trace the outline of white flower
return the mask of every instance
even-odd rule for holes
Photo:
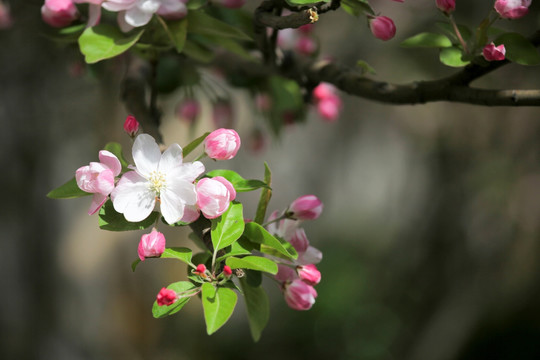
[[[141,134],[136,138],[133,146],[132,153],[135,164],[135,171],[131,171],[124,174],[111,194],[111,198],[116,211],[123,214],[128,221],[133,222],[141,221],[148,217],[155,207],[156,199],[160,202],[161,212],[166,222],[170,224],[177,222],[183,217],[185,205],[194,205],[197,200],[196,189],[193,183],[196,178],[205,171],[202,162],[182,163],[182,148],[177,144],[172,144],[162,155],[155,140],[147,134]]]

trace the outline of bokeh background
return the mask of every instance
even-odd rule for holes
[[[0,254],[0,358],[5,359],[397,359],[426,360],[481,359],[540,359],[540,111],[535,108],[493,108],[445,103],[410,106],[391,106],[343,95],[345,108],[337,123],[325,123],[313,112],[306,123],[287,127],[279,139],[269,139],[264,150],[253,152],[247,144],[233,161],[217,164],[206,163],[209,169],[228,166],[249,178],[262,178],[264,160],[272,168],[274,194],[270,209],[281,209],[300,194],[317,194],[326,205],[321,218],[304,226],[312,244],[324,252],[317,302],[309,312],[295,312],[287,307],[276,284],[266,283],[271,299],[271,319],[259,343],[252,343],[242,302],[229,323],[210,338],[206,335],[200,302],[196,299],[173,317],[153,320],[150,309],[160,287],[185,278],[185,267],[174,262],[147,262],[133,273],[130,268],[141,233],[112,233],[99,230],[96,217],[86,215],[89,199],[49,200],[44,194],[69,179],[77,168],[97,158],[97,152],[110,140],[130,144],[120,128],[127,113],[120,100],[120,82],[124,69],[121,60],[85,69],[76,50],[51,40],[39,14],[42,0],[10,1],[15,23],[11,29],[0,31],[0,140],[2,203]],[[444,20],[431,0],[398,2],[373,0],[374,9],[394,19],[398,29],[396,38],[386,44],[371,37],[364,19],[357,20],[340,11],[322,16],[315,30],[325,54],[352,66],[361,58],[376,67],[378,79],[399,82],[438,78],[456,71],[439,65],[435,51],[401,49],[398,42],[421,31],[434,30],[433,19]],[[540,73],[537,67],[509,65],[474,84],[495,88],[540,88]],[[190,136],[187,126],[174,117],[175,94],[161,100],[165,115],[162,129],[166,143],[187,144]],[[262,124],[240,91],[234,97],[238,131],[248,145],[254,124]],[[492,6],[492,1],[458,1],[457,21],[475,26]],[[531,33],[539,27],[538,4],[533,2],[530,15],[516,22],[500,21],[500,27]],[[166,232],[170,246],[188,245],[187,234]],[[207,108],[195,131],[199,134],[212,127]],[[258,195],[240,195],[252,212]],[[259,1],[248,1],[252,9]]]

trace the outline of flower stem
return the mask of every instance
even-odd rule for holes
[[[449,14],[448,16],[449,18],[455,33],[457,37],[465,52],[465,53],[469,54],[468,48],[466,43],[463,38],[461,33],[456,23],[452,14]]]

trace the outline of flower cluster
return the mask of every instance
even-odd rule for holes
[[[309,310],[314,303],[317,296],[314,286],[320,282],[321,275],[316,266],[322,259],[322,253],[317,249],[311,246],[304,230],[300,225],[303,220],[313,220],[319,217],[323,208],[322,202],[315,195],[305,195],[292,202],[288,209],[281,213],[275,211],[269,216],[267,228],[269,232],[291,244],[299,255],[295,261],[289,261],[280,259],[279,270],[274,278],[279,282],[284,293],[285,300],[289,307],[296,310]]]
[[[313,91],[313,98],[318,114],[325,120],[329,122],[335,122],[339,117],[342,107],[342,101],[338,94],[336,87],[328,83],[323,82],[318,85]]]

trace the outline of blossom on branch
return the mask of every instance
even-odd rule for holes
[[[505,59],[506,50],[504,44],[497,46],[492,42],[484,47],[482,53],[484,58],[488,61],[501,61]]]
[[[373,35],[377,38],[381,40],[386,41],[391,39],[395,36],[396,30],[395,24],[391,18],[384,16],[377,16],[370,19],[369,23],[370,29]]]
[[[220,176],[217,176],[212,178],[204,178],[199,181],[196,186],[197,192],[197,205],[205,217],[209,219],[213,219],[220,216],[229,208],[230,202],[236,198],[236,192],[232,184],[226,179]]]
[[[159,201],[162,215],[167,223],[172,224],[182,219],[186,205],[195,205],[197,199],[194,181],[198,176],[204,172],[204,165],[199,161],[183,163],[182,150],[178,144],[172,144],[162,155],[156,142],[150,135],[142,134],[135,139],[132,151],[135,166],[134,171],[130,171],[124,174],[111,194],[111,198],[116,211],[123,214],[126,219],[131,222],[141,221],[148,217],[154,208],[157,200]]]
[[[520,18],[524,16],[528,13],[529,9],[528,9],[531,4],[532,0],[496,0],[494,6],[495,9],[499,15],[503,18],[511,19],[515,19]]]
[[[290,282],[284,284],[284,290],[285,300],[289,307],[295,310],[309,310],[315,302],[315,298],[317,297],[317,292],[312,286],[307,284],[303,281],[299,279],[297,279]]]
[[[160,232],[155,229],[153,229],[151,233],[142,235],[138,248],[138,255],[141,261],[145,261],[145,258],[152,257],[158,257],[162,255],[165,249],[166,240],[164,235]]]
[[[167,306],[172,304],[176,301],[178,297],[176,293],[172,290],[166,288],[162,288],[158,294],[157,297],[157,302],[158,306]]]
[[[204,142],[207,155],[211,158],[217,160],[228,160],[233,158],[237,153],[240,147],[241,143],[240,137],[236,131],[232,129],[226,129],[222,128],[214,131],[207,136]]]
[[[436,0],[436,4],[439,9],[443,12],[447,14],[448,14],[454,11],[455,9],[456,3],[455,5],[455,0]]]
[[[46,0],[44,4],[41,8],[42,19],[51,26],[56,27],[64,27],[70,24],[79,17],[78,11],[72,0]]]

